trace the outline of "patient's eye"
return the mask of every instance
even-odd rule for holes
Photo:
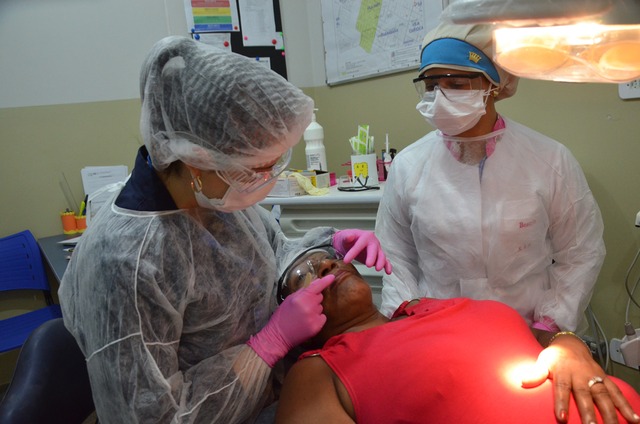
[[[328,260],[340,260],[341,256],[331,249],[324,248],[330,246],[322,246],[324,247],[312,248],[298,259],[287,269],[280,280],[277,289],[277,300],[280,305],[287,296],[296,291],[309,285],[316,279],[331,271],[328,266],[321,269],[323,261]]]
[[[319,268],[323,260],[331,258],[333,257],[327,252],[316,252],[306,257],[297,265],[293,268],[289,275],[288,282],[288,286],[291,290],[293,292],[309,285],[314,280],[320,277]]]
[[[289,284],[291,291],[296,291],[301,288],[308,286],[313,280],[315,276],[315,270],[312,263],[309,261],[307,261],[303,264],[302,264],[293,271],[290,277]]]

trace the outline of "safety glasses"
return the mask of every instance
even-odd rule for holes
[[[338,191],[356,192],[370,190],[377,190],[381,188],[378,186],[373,186],[367,185],[369,177],[362,177],[358,176],[353,178],[352,182],[348,185],[342,185],[338,186]]]
[[[238,164],[231,164],[225,169],[216,171],[220,178],[236,190],[245,193],[256,191],[276,178],[285,170],[291,160],[292,148],[290,148],[282,155],[274,165],[263,171],[261,170],[250,169]]]
[[[320,266],[323,261],[328,259],[333,260],[343,258],[330,244],[312,247],[304,251],[297,256],[285,270],[278,281],[276,297],[278,304],[282,303],[288,295],[302,288],[307,286],[313,281],[320,277],[319,273]]]
[[[453,74],[423,75],[412,80],[421,99],[425,93],[433,92],[436,88],[454,90],[463,90],[482,89],[482,80],[478,78],[484,75],[481,73],[474,73],[470,74]]]

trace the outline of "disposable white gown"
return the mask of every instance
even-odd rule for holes
[[[65,324],[75,336],[87,360],[95,403],[101,423],[233,423],[248,420],[262,406],[271,372],[269,366],[244,343],[265,325],[275,307],[275,284],[278,268],[276,257],[289,257],[288,250],[329,242],[334,230],[327,228],[314,230],[298,241],[287,240],[269,213],[259,206],[231,214],[201,209],[195,211],[141,212],[125,210],[112,204],[104,206],[83,236],[63,278],[60,294]]]
[[[394,158],[377,217],[376,233],[393,267],[393,275],[383,277],[382,310],[388,316],[404,300],[425,296],[437,298],[466,297],[501,301],[515,308],[530,324],[545,316],[553,319],[562,330],[575,330],[582,319],[605,255],[601,214],[579,164],[564,146],[518,123],[505,119],[506,129],[493,154],[486,160],[481,180],[478,167],[458,162],[447,149],[440,136],[432,132],[403,150]]]

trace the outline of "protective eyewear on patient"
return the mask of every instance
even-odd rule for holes
[[[264,170],[249,169],[242,165],[238,164],[232,164],[226,169],[216,171],[220,178],[236,190],[240,192],[250,193],[259,189],[279,176],[286,168],[291,160],[292,148],[290,148],[277,160],[275,164]]]
[[[423,75],[412,80],[421,99],[425,93],[433,92],[438,87],[439,89],[460,90],[482,89],[482,80],[478,78],[484,75],[481,73],[474,73],[470,74],[449,74]]]
[[[320,268],[324,260],[340,260],[342,257],[329,244],[324,246],[314,247],[303,252],[296,257],[283,273],[278,283],[277,290],[277,298],[278,304],[281,304],[287,296],[300,289],[307,286],[313,281],[322,277]]]

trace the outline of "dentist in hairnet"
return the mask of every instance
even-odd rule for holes
[[[383,277],[382,312],[389,316],[401,301],[422,297],[445,298],[463,297],[501,301],[516,309],[528,323],[544,349],[538,360],[537,372],[530,372],[523,380],[523,386],[536,386],[551,378],[554,388],[556,418],[566,423],[570,395],[575,397],[583,422],[596,422],[594,404],[608,423],[616,422],[615,409],[619,409],[632,422],[640,421],[620,392],[608,379],[583,342],[574,332],[578,331],[604,259],[603,223],[598,206],[577,161],[565,146],[498,113],[494,104],[515,94],[518,79],[492,62],[491,26],[485,25],[455,25],[443,22],[424,37],[419,75],[414,81],[420,97],[417,110],[435,130],[404,149],[394,158],[377,215],[376,232],[389,259],[394,266],[394,273]],[[477,317],[480,331],[492,331],[482,327],[482,317]]]
[[[318,333],[326,319],[322,312],[322,291],[331,285],[333,277],[320,278],[276,307],[276,281],[292,253],[320,243],[330,243],[350,261],[356,259],[371,267],[391,273],[391,268],[373,232],[316,228],[298,240],[288,240],[268,211],[255,204],[264,199],[289,161],[292,147],[298,143],[312,116],[313,101],[290,83],[254,60],[183,37],[170,36],[155,44],[142,65],[140,86],[142,101],[140,126],[144,145],[139,149],[132,174],[91,221],[71,259],[59,291],[65,324],[75,337],[86,358],[97,414],[101,423],[228,423],[260,421],[260,410],[275,400],[273,385],[280,360],[293,347]]]

